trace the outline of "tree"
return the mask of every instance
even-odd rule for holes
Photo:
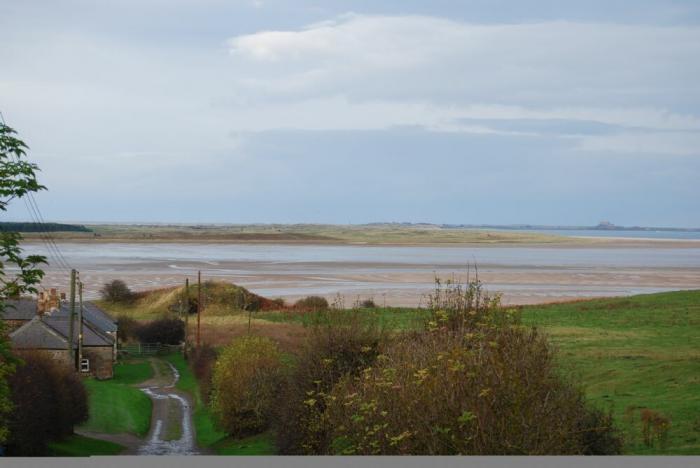
[[[16,131],[0,122],[0,211],[6,211],[11,201],[45,189],[36,179],[36,173],[39,169],[36,165],[25,160],[28,147],[23,141],[15,137]],[[0,232],[0,313],[5,313],[5,299],[27,293],[34,293],[45,273],[38,267],[46,262],[46,257],[37,255],[23,256],[20,242],[22,238],[18,232]],[[0,320],[0,443],[5,443],[8,435],[8,415],[12,408],[7,378],[14,372],[16,360],[11,353],[9,341],[4,330],[4,323]]]
[[[134,299],[134,294],[123,280],[116,279],[108,283],[105,283],[100,291],[103,300],[113,303],[131,303]]]

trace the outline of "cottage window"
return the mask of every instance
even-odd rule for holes
[[[90,370],[89,359],[85,358],[82,358],[80,362],[80,371],[83,372],[89,372]]]

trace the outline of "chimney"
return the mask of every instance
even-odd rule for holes
[[[60,308],[60,299],[56,288],[52,288],[49,290],[49,294],[47,306],[45,310],[53,312],[55,310]]]
[[[42,291],[38,293],[37,304],[37,315],[42,315],[45,313],[46,309],[46,300],[45,293]]]

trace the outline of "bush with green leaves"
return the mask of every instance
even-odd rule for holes
[[[233,437],[243,437],[264,431],[269,425],[274,404],[278,401],[277,394],[280,382],[282,367],[281,354],[275,342],[266,337],[246,336],[236,339],[222,351],[213,368],[211,400],[210,404],[218,426]]]
[[[360,370],[372,365],[387,339],[385,331],[375,321],[369,320],[359,311],[344,311],[328,310],[312,315],[305,345],[292,371],[287,375],[279,398],[274,423],[277,449],[280,453],[290,455],[325,453],[330,442],[328,428],[322,424],[325,408],[325,396],[344,375],[356,375]]]

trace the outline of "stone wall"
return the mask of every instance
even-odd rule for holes
[[[89,359],[90,370],[89,374],[94,376],[98,379],[109,379],[113,377],[113,365],[114,363],[113,346],[104,346],[102,347],[83,347],[83,358]]]

